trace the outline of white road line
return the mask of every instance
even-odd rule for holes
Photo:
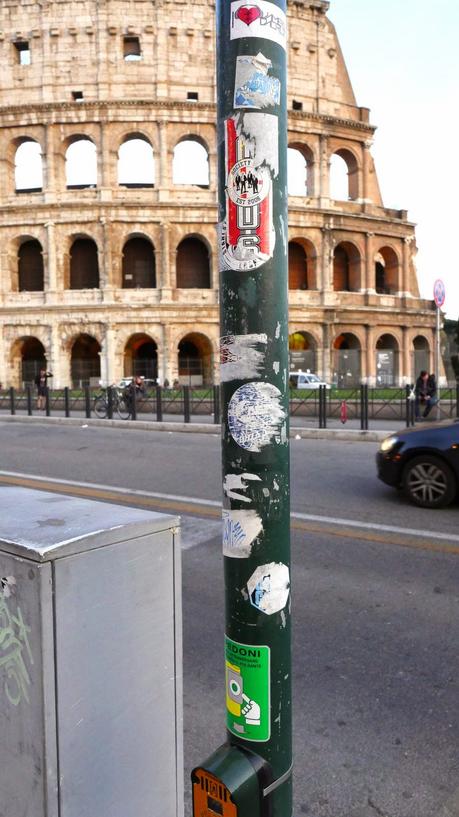
[[[221,502],[208,499],[125,488],[86,482],[52,478],[17,472],[0,471],[0,477],[8,477],[33,480],[59,485],[64,485],[112,492],[135,497],[143,497],[168,500],[185,503],[215,507],[221,507]],[[372,523],[350,519],[292,512],[291,518],[299,520],[366,530],[374,530],[411,536],[417,536],[430,539],[436,539],[459,543],[459,534],[448,533],[380,524],[376,521]]]

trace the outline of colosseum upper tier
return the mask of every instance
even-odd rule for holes
[[[218,380],[218,295],[215,40],[215,10],[209,0],[3,0],[0,21],[0,129],[1,146],[0,203],[0,382],[16,386],[32,381],[38,367],[45,364],[54,374],[53,386],[77,385],[100,378],[107,384],[133,372],[168,382],[209,383]],[[291,367],[315,370],[327,380],[345,384],[405,382],[422,363],[430,368],[435,318],[431,302],[420,300],[415,269],[415,234],[406,212],[384,208],[370,150],[375,132],[367,110],[356,103],[335,29],[326,15],[330,3],[321,0],[295,0],[288,4],[289,35],[288,122],[292,182],[289,189],[289,279]],[[338,192],[340,165],[344,170],[343,192]]]

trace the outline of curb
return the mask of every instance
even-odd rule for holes
[[[221,429],[220,424],[187,423],[179,422],[157,422],[153,421],[86,418],[48,417],[44,416],[0,415],[0,422],[47,424],[52,424],[74,426],[96,426],[134,430],[209,434],[220,437]],[[379,442],[394,432],[389,430],[330,429],[291,427],[289,437],[296,439],[321,439],[326,440]]]

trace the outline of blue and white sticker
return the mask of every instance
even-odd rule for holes
[[[282,396],[280,391],[271,383],[254,382],[243,385],[235,391],[228,405],[228,422],[230,433],[237,444],[242,448],[251,452],[258,453],[265,447],[273,443],[278,444],[286,442],[286,413],[282,405]]]
[[[243,0],[237,0],[231,4],[230,39],[251,38],[263,38],[278,43],[282,48],[286,49],[286,39],[287,25],[285,12],[273,3],[259,0],[255,3],[248,3]]]
[[[280,81],[275,77],[268,76],[268,72],[272,65],[271,61],[260,52],[255,56],[238,56],[236,64],[234,103],[235,108],[263,109],[280,104]]]

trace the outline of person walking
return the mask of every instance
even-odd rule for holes
[[[37,388],[37,409],[40,410],[45,409],[47,389],[47,382],[48,378],[53,377],[52,373],[46,370],[46,368],[41,368],[38,373],[34,380],[34,382]]]
[[[432,374],[428,375],[426,389],[427,389],[425,407],[423,415],[424,420],[428,416],[433,407],[438,403],[437,389],[436,378],[434,373],[430,373]]]

